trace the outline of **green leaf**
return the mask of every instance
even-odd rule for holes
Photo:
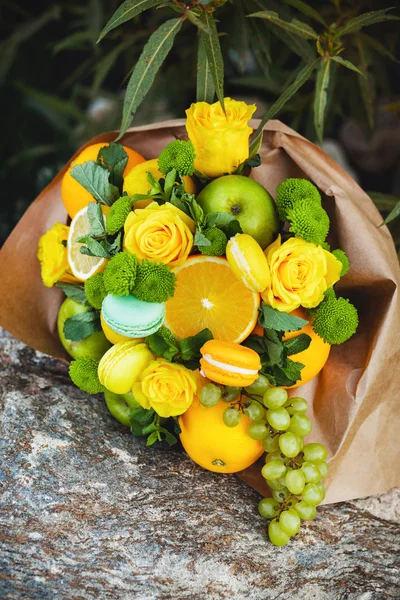
[[[299,380],[301,380],[301,371],[304,366],[303,364],[292,361],[288,358],[284,366],[277,366],[273,367],[272,372],[275,382],[275,386],[290,386],[295,384]]]
[[[159,69],[172,47],[176,35],[182,27],[182,20],[178,18],[176,19],[171,19],[162,24],[152,35],[144,47],[138,61],[135,66],[126,90],[123,109],[123,115],[120,132],[116,140],[121,138],[127,130],[138,107],[146,95],[152,84]]]
[[[190,10],[186,10],[185,14],[189,21],[197,27],[200,31],[209,35],[211,34],[211,29],[198,17]]]
[[[80,243],[87,244],[80,247],[80,253],[85,255],[99,257],[107,258],[111,258],[111,254],[109,252],[104,246],[104,244],[94,239],[89,235],[79,238]]]
[[[317,136],[320,143],[322,143],[326,109],[328,97],[328,90],[330,78],[330,72],[331,62],[330,57],[325,57],[320,59],[317,71],[314,105],[314,123]]]
[[[380,22],[392,20],[400,20],[400,17],[395,16],[386,14],[388,11],[393,10],[393,7],[376,11],[368,12],[360,15],[350,20],[341,27],[335,31],[334,38],[339,38],[345,35],[359,31],[363,27],[371,25]]]
[[[211,241],[198,229],[196,229],[194,239],[194,245],[198,247],[200,246],[203,247],[211,246]]]
[[[109,171],[92,160],[85,163],[72,167],[71,172],[72,177],[78,181],[99,203],[111,206],[120,196],[119,189],[108,181]]]
[[[79,313],[67,319],[64,324],[63,331],[66,339],[73,341],[79,341],[86,338],[93,333],[101,330],[100,320],[98,311],[90,311],[88,312]]]
[[[195,335],[182,339],[178,342],[179,348],[181,352],[181,357],[184,362],[192,360],[199,359],[201,355],[200,352],[201,347],[209,340],[213,339],[213,336],[211,332],[207,327]]]
[[[264,303],[261,303],[259,320],[259,324],[265,329],[271,329],[282,332],[291,331],[296,331],[308,324],[308,321],[287,313],[281,312]]]
[[[148,436],[146,443],[146,446],[150,446],[154,444],[155,442],[159,441],[159,434],[158,430],[154,431]]]
[[[172,169],[172,170],[168,172],[165,178],[164,188],[164,192],[165,196],[169,199],[171,195],[173,187],[174,187],[177,175],[177,173],[176,169]]]
[[[96,159],[98,163],[107,167],[110,173],[109,176],[109,182],[117,187],[122,194],[123,182],[123,173],[128,161],[128,156],[122,145],[111,141],[110,144],[101,148]]]
[[[126,0],[115,12],[102,31],[97,41],[98,44],[109,32],[123,23],[133,18],[142,12],[148,9],[156,6],[162,3],[164,0]]]
[[[268,21],[279,27],[304,39],[317,39],[318,35],[316,31],[310,26],[302,22],[295,19],[288,21],[281,19],[277,13],[273,11],[263,11],[247,15],[250,17],[266,19]]]
[[[156,415],[155,411],[152,409],[145,409],[141,407],[137,407],[132,409],[129,414],[129,417],[131,432],[135,437],[141,437],[147,434],[143,431],[154,422]]]
[[[157,357],[162,357],[170,361],[179,353],[179,348],[177,344],[171,340],[166,337],[162,336],[159,332],[157,332],[145,338],[146,343],[153,354]]]
[[[64,294],[68,297],[81,304],[87,304],[86,295],[83,286],[76,284],[67,283],[61,282],[56,283],[56,287],[61,288]]]
[[[360,60],[360,65],[365,74],[363,77],[358,77],[361,95],[365,109],[370,129],[372,130],[374,126],[375,120],[376,85],[374,76],[369,69],[371,62],[368,49],[362,40],[361,36],[356,35],[356,44],[358,49]]]
[[[201,15],[201,19],[211,32],[210,36],[202,32],[202,38],[206,55],[214,84],[217,97],[225,112],[224,103],[224,64],[215,20],[211,13],[205,12]]]
[[[206,53],[204,43],[204,34],[200,33],[198,40],[198,50],[197,73],[197,81],[196,98],[197,102],[203,101],[209,103],[213,103],[215,95],[215,87],[208,59]]]
[[[390,213],[385,219],[382,224],[387,224],[394,220],[395,219],[400,215],[400,200],[398,203],[393,209]]]
[[[264,338],[263,338],[269,361],[269,364],[273,365],[280,364],[282,360],[283,356],[283,351],[284,347],[280,337],[275,330],[268,328],[264,330]]]
[[[190,215],[200,229],[204,227],[206,220],[205,213],[201,207],[194,198],[194,195],[188,202],[188,206]]]
[[[308,348],[311,342],[311,337],[307,334],[299,334],[299,335],[284,341],[283,344],[286,350],[288,356],[296,354],[302,352]]]
[[[285,30],[279,28],[272,25],[271,28],[271,32],[291,50],[306,62],[309,62],[315,59],[315,51],[311,47],[308,41],[293,34]]]
[[[255,150],[260,145],[260,137],[262,140],[263,128],[267,121],[276,115],[283,107],[286,103],[302,86],[310,77],[318,62],[318,59],[304,66],[298,74],[295,80],[275,102],[269,109],[261,121],[257,129],[253,135],[249,152],[250,156],[256,153]]]
[[[221,228],[227,237],[229,239],[239,233],[243,233],[242,227],[237,219],[233,219],[227,226]]]
[[[354,64],[347,60],[346,60],[339,56],[332,56],[331,59],[336,62],[340,64],[348,69],[353,71],[359,74],[365,78],[365,74],[357,68]]]
[[[159,427],[159,432],[164,435],[166,443],[170,446],[175,445],[177,442],[178,441],[174,434],[162,427]]]
[[[319,12],[301,0],[285,0],[285,3],[290,5],[297,9],[305,15],[313,19],[326,27],[326,22]]]
[[[386,194],[380,192],[372,191],[366,191],[367,194],[372,200],[380,211],[391,211],[400,201],[400,195]]]
[[[211,212],[206,215],[206,220],[205,227],[208,228],[217,227],[223,230],[226,227],[233,221],[235,220],[235,216],[231,214],[222,212]]]
[[[100,204],[96,202],[92,202],[88,204],[88,209],[87,214],[91,227],[91,235],[96,237],[99,236],[106,236],[106,231],[104,223],[104,217],[101,208]]]

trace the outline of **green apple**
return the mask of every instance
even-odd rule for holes
[[[105,400],[110,413],[121,423],[126,426],[130,426],[129,415],[132,409],[140,407],[140,404],[135,399],[131,392],[121,395],[116,394],[105,389],[104,394]]]
[[[251,235],[260,245],[264,249],[272,242],[278,230],[279,224],[274,201],[271,195],[262,185],[247,177],[239,175],[227,175],[214,180],[203,189],[196,199],[206,214],[212,212],[222,212],[231,214],[238,220],[244,233]]]
[[[77,358],[85,356],[89,356],[99,360],[112,345],[107,339],[102,331],[96,332],[85,338],[79,341],[74,341],[66,339],[63,330],[65,321],[74,315],[90,310],[90,307],[77,302],[68,297],[62,304],[58,314],[57,325],[59,337],[62,344],[65,349],[72,358]]]

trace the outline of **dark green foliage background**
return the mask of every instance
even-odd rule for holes
[[[31,202],[81,144],[97,134],[120,126],[124,92],[131,73],[149,36],[166,20],[178,16],[170,7],[151,9],[112,31],[97,45],[96,41],[104,26],[120,4],[119,0],[62,1],[54,4],[40,0],[34,3],[5,0],[0,4],[0,61],[1,135],[0,186],[1,194],[0,217],[0,245]],[[264,9],[279,11],[284,3],[273,0],[234,0],[224,4],[215,13],[225,66],[225,95],[257,102],[263,109],[259,116],[275,101],[293,80],[302,61],[283,42],[276,28],[263,19],[247,19],[244,14]],[[149,93],[136,114],[134,124],[157,121],[165,117],[183,117],[185,109],[196,99],[197,27],[186,20]],[[375,126],[368,117],[357,74],[341,67],[335,71],[336,86],[329,96],[324,135],[335,138],[342,122],[349,116],[355,117],[370,136]],[[315,73],[283,108],[278,117],[310,139],[316,140],[312,107],[315,88]],[[377,98],[389,98],[399,108],[395,101],[400,92],[400,65],[381,52],[370,51],[368,68]],[[339,18],[343,22],[362,13],[396,5],[394,1],[360,0],[334,0],[325,2],[310,0],[307,4],[321,13],[329,23]],[[386,216],[399,199],[380,195],[392,193],[394,169],[376,177],[360,172],[361,186],[377,192],[376,203]],[[364,31],[395,56],[399,57],[400,21],[390,21],[373,25]],[[348,35],[342,57],[359,66],[360,58],[355,42]],[[290,6],[285,5],[285,10],[320,31],[322,26]],[[263,27],[264,51],[255,43],[251,21]],[[398,221],[390,225],[397,242],[400,236]],[[100,114],[106,101],[109,109]],[[400,15],[396,8],[392,14]]]

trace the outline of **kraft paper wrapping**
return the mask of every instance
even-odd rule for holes
[[[400,445],[398,441],[400,402],[400,334],[399,330],[400,304],[398,290],[400,279],[399,263],[389,231],[386,227],[379,228],[382,218],[370,199],[345,171],[319,148],[278,121],[270,121],[265,128],[261,153],[262,165],[252,171],[252,177],[264,185],[274,197],[277,184],[287,177],[306,177],[315,183],[324,195],[324,206],[331,219],[331,229],[328,240],[333,248],[339,247],[345,250],[351,262],[350,272],[336,285],[339,294],[349,298],[359,309],[360,324],[356,335],[343,345],[333,347],[328,362],[320,374],[311,382],[290,393],[306,397],[310,405],[309,415],[313,423],[313,430],[309,440],[319,441],[328,447],[330,459],[330,472],[326,481],[327,493],[325,504],[387,491],[400,483]],[[56,221],[67,223],[67,215],[61,200],[60,183],[68,164],[33,203],[10,235],[0,253],[0,325],[33,348],[58,358],[68,359],[58,339],[56,328],[57,313],[64,294],[59,289],[42,286],[39,264],[36,257],[38,240]],[[163,148],[177,137],[186,138],[184,120],[175,120],[129,129],[121,143],[132,147],[149,159],[156,157]],[[259,465],[254,465],[238,475],[250,485],[262,493],[267,489],[260,474]],[[97,137],[87,144],[115,140],[115,131]]]

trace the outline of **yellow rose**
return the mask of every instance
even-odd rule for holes
[[[69,226],[59,223],[55,223],[49,231],[42,235],[39,241],[37,256],[41,265],[41,275],[43,283],[47,287],[52,287],[56,282],[60,281],[73,283],[77,282],[76,278],[70,273],[69,268],[66,243],[68,238]]]
[[[170,203],[159,205],[155,201],[146,208],[134,210],[129,214],[124,226],[125,235],[124,240],[124,250],[140,257],[164,263],[174,267],[182,265],[187,258],[193,246],[193,233],[195,229],[195,222],[182,211]]]
[[[279,236],[265,251],[270,270],[271,278],[270,284],[262,294],[263,300],[274,308],[284,312],[290,312],[299,307],[311,308],[317,306],[323,299],[324,292],[339,280],[342,265],[333,254],[316,245],[297,238],[291,238],[282,244]]]
[[[197,387],[195,378],[191,371],[182,365],[168,362],[164,359],[159,359],[152,362],[142,373],[138,382],[133,385],[132,391],[135,399],[143,408],[148,409],[153,408],[158,415],[165,418],[179,415],[185,412],[193,402]]]
[[[224,102],[226,115],[223,111],[220,102],[209,104],[205,102],[194,103],[186,112],[187,117],[186,126],[189,138],[194,145],[196,154],[195,163],[195,168],[210,177],[218,177],[224,174],[234,172],[240,164],[249,157],[249,138],[253,130],[247,124],[256,109],[256,105],[248,105],[244,102],[225,98]]]

